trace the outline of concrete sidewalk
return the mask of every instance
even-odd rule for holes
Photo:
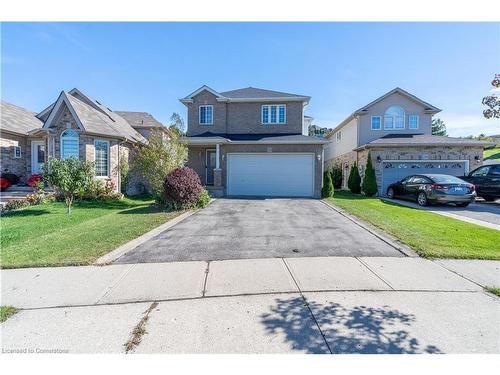
[[[145,332],[131,352],[144,353],[273,353],[277,352],[330,353],[498,353],[500,349],[500,299],[483,291],[483,286],[500,286],[500,261],[433,260],[417,258],[385,257],[364,258],[332,257],[328,258],[286,258],[149,264],[2,270],[2,305],[12,305],[23,309],[1,325],[2,349],[7,352],[22,348],[73,352],[125,352],[124,344],[130,341],[139,323],[145,322]]]

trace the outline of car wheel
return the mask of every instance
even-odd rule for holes
[[[428,204],[428,200],[426,194],[424,192],[420,192],[417,197],[417,203],[421,206],[427,206]]]
[[[387,194],[388,198],[392,199],[393,197],[394,199],[394,189],[392,188],[390,188],[387,190]]]
[[[469,206],[469,202],[463,202],[461,203],[456,203],[456,206],[461,207],[465,207]]]
[[[482,197],[485,201],[490,202],[495,201],[495,198],[490,196],[482,196]]]

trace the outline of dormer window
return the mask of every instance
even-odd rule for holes
[[[384,130],[402,129],[406,128],[405,127],[405,113],[404,109],[398,106],[390,106],[386,111],[384,115]]]
[[[213,123],[213,106],[211,105],[201,105],[199,108],[199,124],[202,125],[212,125]]]
[[[286,124],[286,105],[281,104],[279,105],[263,105],[262,107],[261,114],[262,124]]]

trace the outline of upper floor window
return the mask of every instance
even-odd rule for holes
[[[72,157],[79,158],[79,136],[76,131],[72,129],[68,129],[61,134],[61,158],[66,159]]]
[[[384,130],[401,129],[405,129],[405,113],[404,109],[398,106],[390,106],[386,111],[384,115]]]
[[[409,117],[409,121],[408,125],[409,129],[418,129],[419,127],[419,116],[417,115],[410,115]]]
[[[286,105],[281,104],[279,105],[263,105],[261,115],[263,124],[286,124]]]
[[[342,131],[338,131],[336,134],[336,141],[339,142],[342,140]]]
[[[371,119],[371,129],[374,130],[380,130],[381,128],[381,116],[372,116]]]
[[[213,106],[211,105],[203,105],[199,107],[199,124],[202,125],[212,125],[213,123]]]
[[[95,172],[97,177],[109,177],[109,150],[110,148],[109,141],[101,140],[95,140],[94,144],[95,148]]]

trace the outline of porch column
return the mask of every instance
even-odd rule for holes
[[[221,187],[222,185],[222,172],[220,168],[220,144],[216,144],[216,163],[214,171],[214,187]]]

